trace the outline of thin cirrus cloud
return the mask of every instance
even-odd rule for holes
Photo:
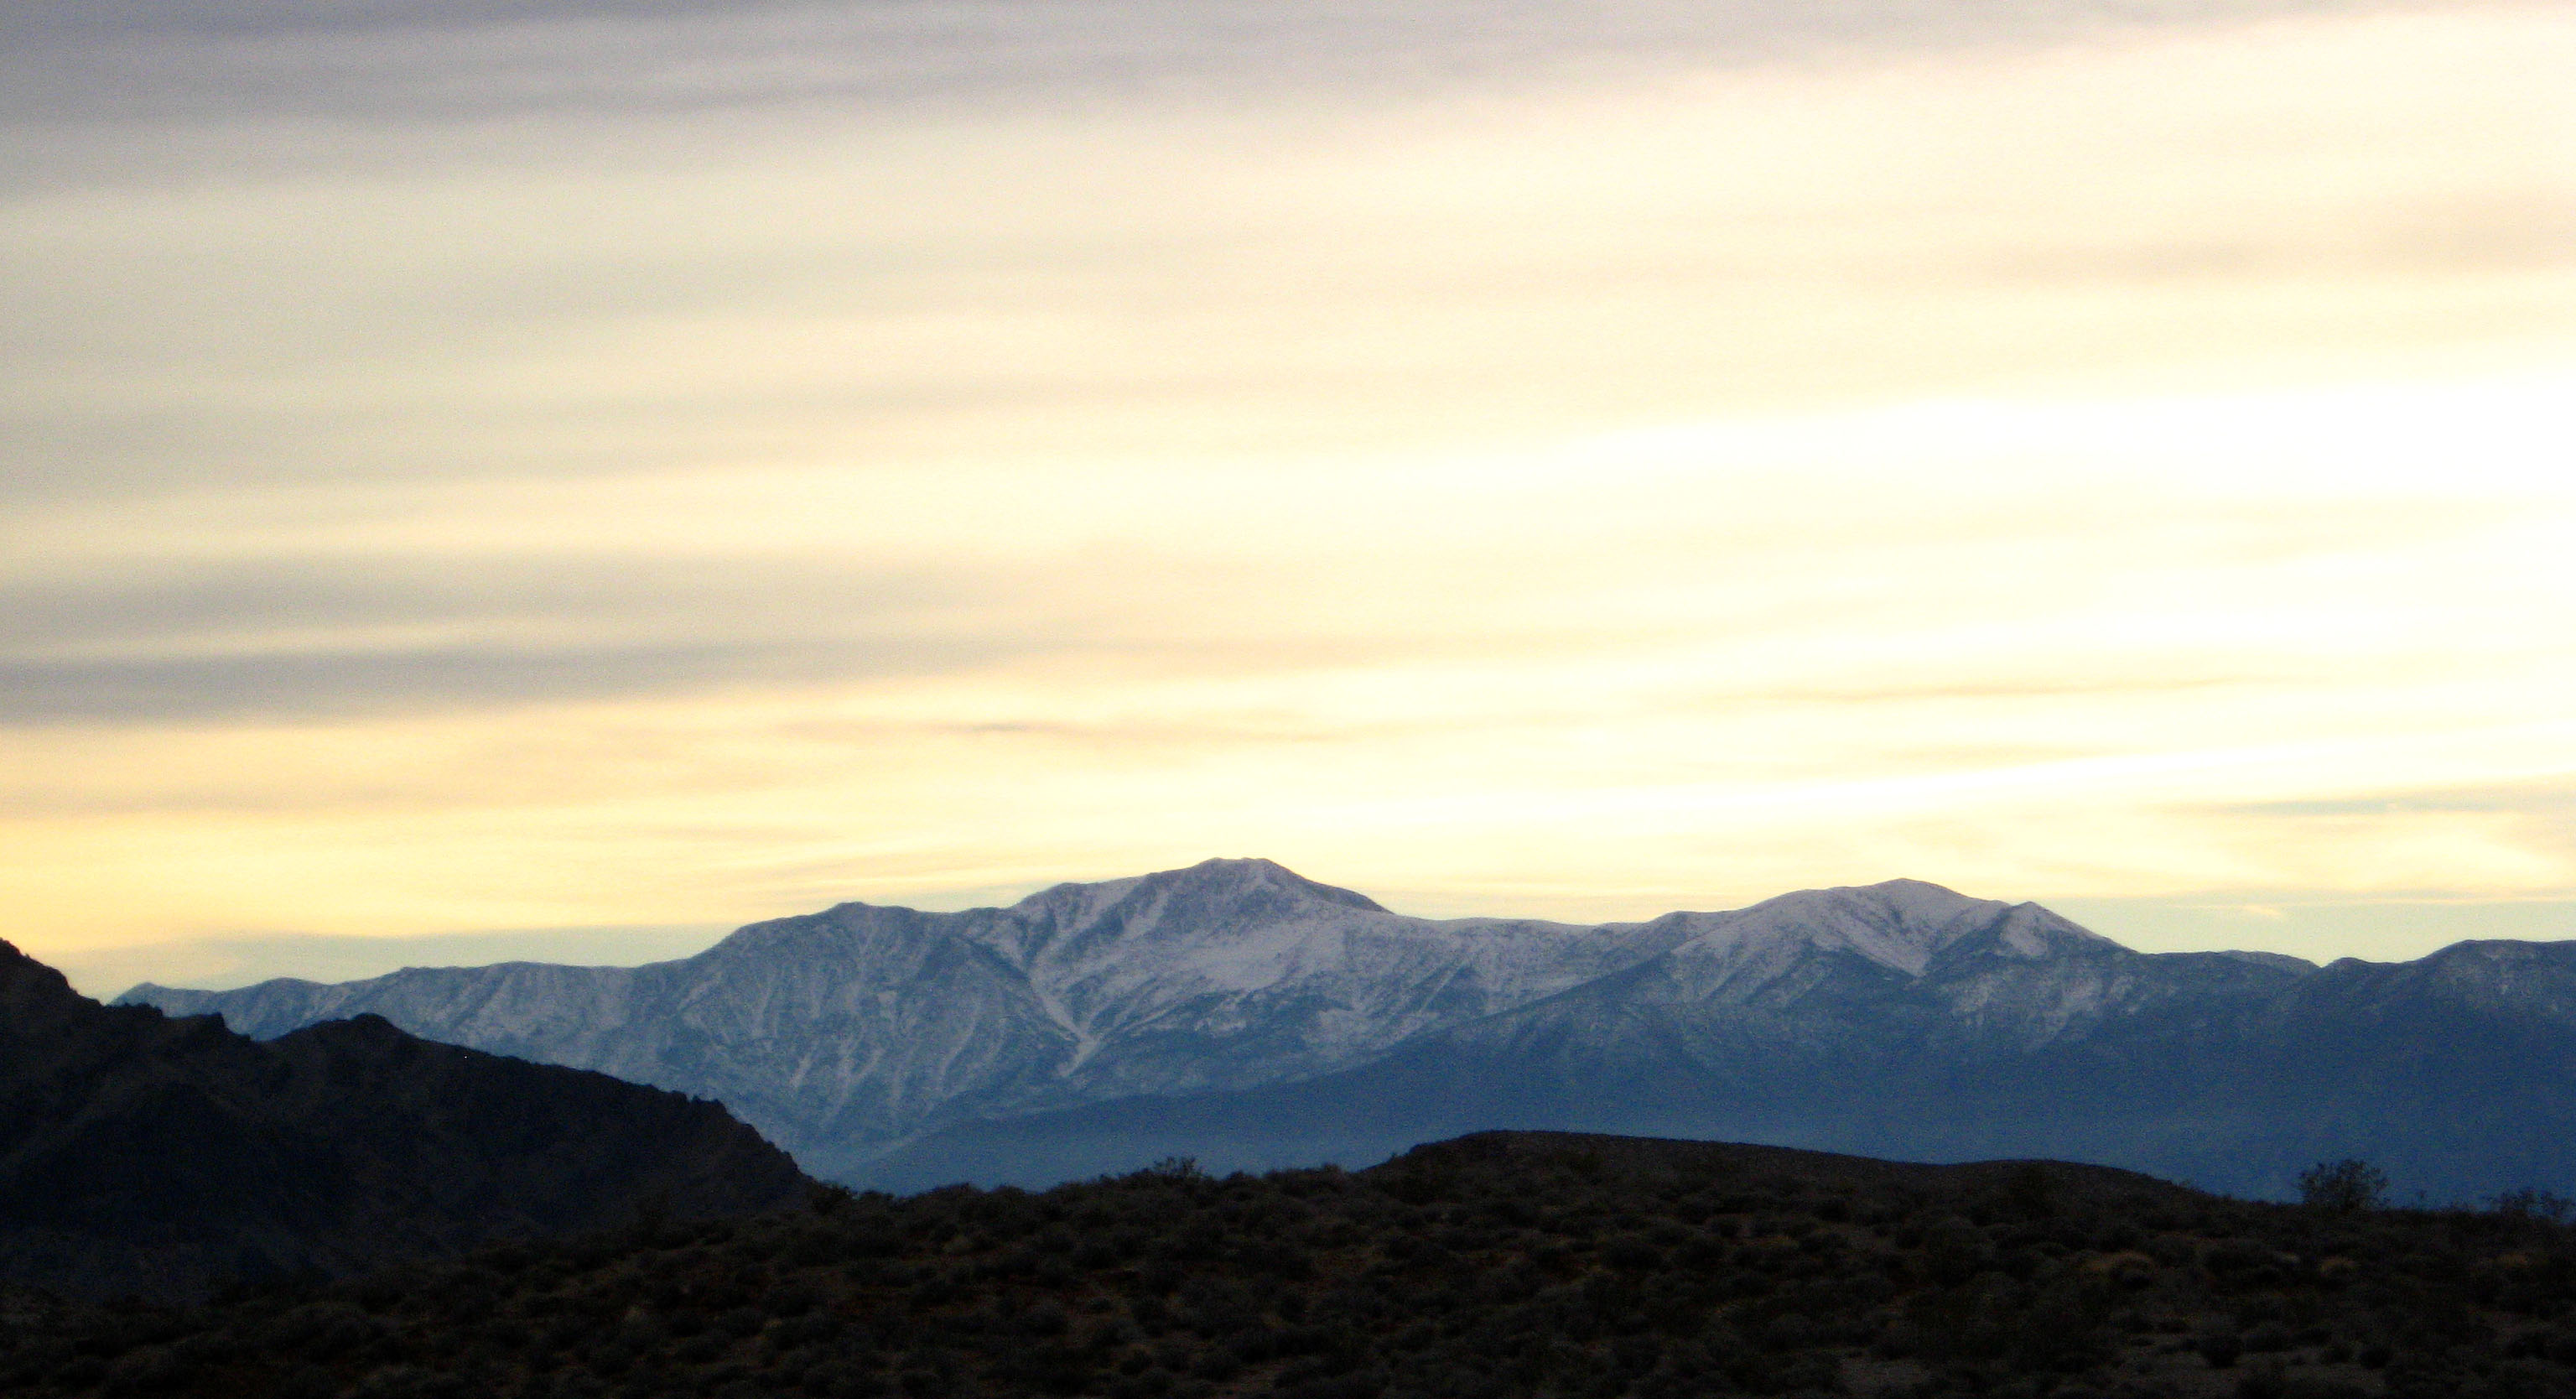
[[[818,5],[806,0],[745,0],[695,5],[588,0],[509,4],[231,2],[188,7],[117,2],[0,17],[0,33],[19,57],[12,107],[59,118],[322,116],[369,122],[470,119],[533,112],[639,113],[825,99],[874,105],[1138,95],[1239,96],[1244,92],[1514,82],[1602,65],[1711,66],[1834,54],[2098,40],[2109,34],[2272,16],[2407,8],[2304,0],[2180,0],[2124,7],[2000,0],[1746,0],[1725,6],[1633,0],[1578,9],[1534,1],[1384,5],[1321,0],[1290,6],[1175,0],[1080,0],[1052,5]]]
[[[276,966],[281,935],[709,925],[856,895],[941,901],[1231,852],[1268,854],[1428,910],[1623,915],[1905,873],[2003,895],[2101,901],[2141,939],[2216,936],[2141,910],[2401,898],[2547,909],[2576,882],[2550,794],[2576,754],[2557,695],[2576,692],[2561,404],[2576,387],[2576,22],[2547,4],[1707,4],[341,5],[238,2],[1,16],[0,541],[0,865],[30,946],[67,951],[217,937]]]
[[[544,556],[265,558],[201,564],[153,576],[57,577],[0,589],[16,643],[0,669],[0,723],[143,724],[238,718],[306,718],[663,693],[713,687],[845,680],[943,670],[1062,648],[1068,640],[1042,616],[999,606],[1034,580],[809,561],[556,555]]]

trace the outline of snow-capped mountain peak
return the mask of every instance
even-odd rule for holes
[[[1728,913],[1692,916],[1703,926],[1672,955],[1704,995],[1764,982],[1820,954],[1849,954],[1908,978],[1921,978],[1948,947],[2004,916],[2010,905],[1973,899],[1933,884],[1904,879],[1876,885],[1800,891]]]
[[[1388,911],[1364,894],[1305,878],[1275,862],[1260,858],[1213,858],[1182,869],[1163,871],[1119,883],[1138,893],[1191,902],[1319,902],[1380,914]]]
[[[1898,880],[1874,885],[1800,891],[1729,913],[1685,915],[1693,929],[1664,962],[1664,993],[1683,1001],[1714,1003],[1796,1000],[1820,985],[1876,976],[1892,984],[1915,985],[1993,974],[1998,966],[2021,966],[2029,976],[2062,963],[2061,976],[2089,976],[2074,969],[2098,958],[2137,955],[2036,905],[1974,899],[1925,881]]]
[[[2119,980],[2139,958],[2034,906],[1976,900],[1919,880],[1810,891],[1737,910],[1586,927],[1515,919],[1415,919],[1264,860],[1219,860],[1110,882],[1054,885],[1011,906],[936,913],[856,903],[746,927],[698,957],[637,968],[498,967],[418,970],[341,986],[280,982],[215,994],[140,987],[128,996],[186,1014],[219,1009],[244,1031],[270,1037],[318,1020],[374,1012],[421,1036],[584,1067],[719,1098],[823,1170],[846,1170],[912,1135],[967,1118],[996,1118],[1127,1097],[1226,1091],[1328,1075],[1370,1062],[1419,1037],[1522,1012],[1577,991],[1597,1002],[1635,995],[1673,1008],[1775,1015],[1909,987],[1922,1013],[1964,1025],[2008,1026],[2018,1040],[2059,1034],[2131,996]]]

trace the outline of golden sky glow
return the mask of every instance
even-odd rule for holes
[[[852,898],[957,906],[1049,883],[1256,853],[1415,912],[1637,916],[1903,875],[2061,906],[2134,943],[2408,956],[2464,933],[2576,936],[2576,16],[2567,5],[2057,5],[1849,3],[1586,7],[1107,6],[849,11],[744,3],[673,18],[569,4],[538,18],[316,23],[282,0],[219,22],[2,30],[1,185],[0,905],[9,938],[100,990],[350,966],[345,939],[444,936],[435,959],[671,956],[729,924]]]

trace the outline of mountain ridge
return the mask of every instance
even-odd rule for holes
[[[2417,963],[2342,962],[2277,977],[2212,954],[2132,954],[2158,965],[2253,973],[2219,988],[2152,988],[2078,1033],[1964,1042],[1929,1033],[1947,1024],[1918,1002],[1868,1003],[1887,987],[1863,977],[1805,987],[1805,1015],[1787,1020],[1766,1004],[1669,1006],[1625,983],[1652,980],[1652,966],[1407,1044],[1377,1061],[1336,1075],[1233,1093],[1128,1100],[944,1129],[880,1161],[876,1179],[900,1190],[962,1177],[979,1181],[1081,1179],[1149,1153],[1195,1156],[1213,1170],[1258,1169],[1313,1160],[1379,1160],[1419,1141],[1471,1130],[1547,1130],[1729,1139],[1931,1162],[2045,1156],[2127,1167],[2257,1198],[2288,1195],[2299,1170],[2324,1159],[2368,1158],[2436,1200],[2472,1200],[2529,1188],[2566,1193],[2576,1182],[2576,943],[2459,945]],[[1873,1012],[1857,1035],[1835,1014],[1856,1003]]]
[[[1954,1005],[1904,1011],[1951,1016],[1970,1037],[2034,1044],[2158,993],[2154,961],[2032,905],[1974,899],[1920,880],[1795,892],[1739,909],[1588,926],[1505,918],[1422,919],[1394,913],[1367,897],[1258,860],[1223,860],[1100,883],[1060,883],[1005,907],[935,913],[858,903],[747,925],[697,956],[633,968],[575,968],[536,963],[405,971],[340,985],[282,979],[222,993],[141,985],[119,999],[187,1013],[219,1012],[252,1036],[277,1035],[320,1019],[371,1011],[424,1036],[718,1097],[822,1173],[862,1179],[869,1162],[946,1127],[1133,1098],[1251,1090],[1353,1070],[1417,1041],[1567,997],[1625,992],[1636,1006],[1714,1001],[1743,1007],[1743,1018],[1816,1012],[1840,996],[1851,1015],[1888,1008],[1904,986],[1976,961]],[[2209,961],[2230,984],[2293,974],[2277,957]],[[2049,972],[2099,962],[2090,981],[2050,997]]]

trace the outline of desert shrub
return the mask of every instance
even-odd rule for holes
[[[2297,1183],[2303,1205],[2329,1214],[2348,1215],[2382,1208],[2389,1182],[2384,1172],[2358,1157],[2318,1163],[2299,1174]]]

